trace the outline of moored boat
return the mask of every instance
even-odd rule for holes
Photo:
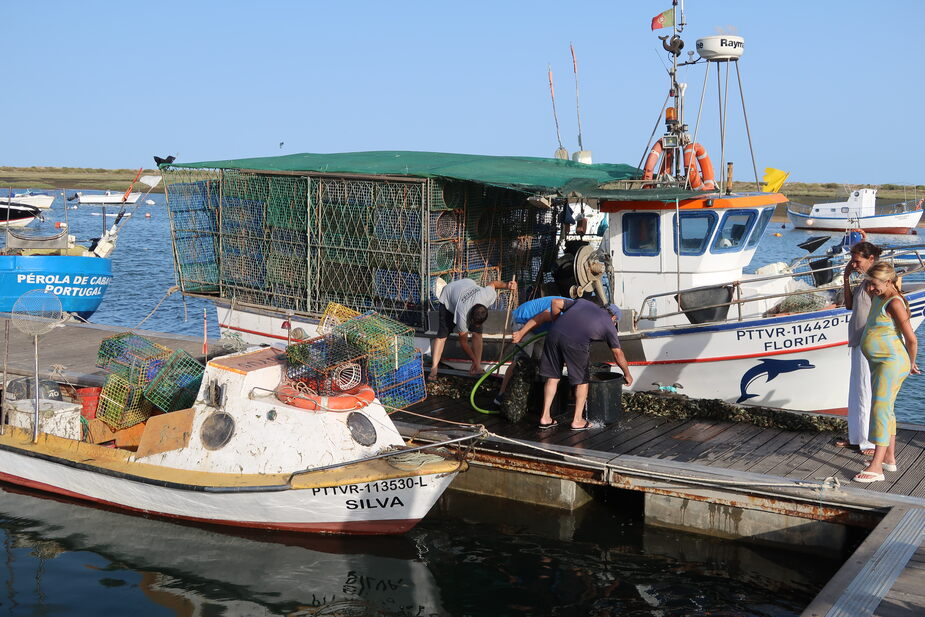
[[[864,188],[852,191],[845,202],[818,203],[812,206],[800,206],[792,203],[787,210],[788,218],[795,228],[834,231],[843,231],[853,228],[861,229],[868,233],[897,234],[907,234],[917,226],[923,214],[923,199],[880,206],[876,204],[876,189]]]
[[[15,203],[20,205],[33,207],[42,210],[50,209],[55,199],[55,196],[44,193],[29,191],[19,193],[14,193],[5,197],[0,196],[0,206]]]
[[[426,351],[436,333],[434,281],[469,277],[481,282],[518,279],[521,297],[501,297],[485,329],[485,366],[493,362],[503,345],[506,304],[545,294],[581,296],[621,306],[620,338],[635,378],[632,390],[655,390],[674,383],[689,397],[820,413],[845,413],[847,402],[847,313],[829,283],[811,269],[832,272],[832,262],[812,268],[787,266],[746,274],[776,206],[788,200],[782,193],[760,190],[732,193],[731,163],[712,164],[707,148],[694,140],[685,122],[684,85],[677,82],[678,66],[726,69],[727,88],[744,50],[743,38],[721,34],[697,40],[698,59],[679,64],[682,17],[662,44],[671,61],[669,95],[662,110],[666,132],[644,150],[642,170],[626,165],[585,164],[556,158],[496,157],[395,151],[299,155],[164,165],[177,276],[183,293],[215,300],[220,327],[253,342],[313,335],[326,302],[337,301],[355,309],[384,311],[416,329],[417,343]],[[594,203],[609,219],[600,249],[566,241],[559,218],[571,202]],[[925,285],[905,285],[915,327],[923,320]],[[467,360],[451,339],[443,358],[450,366],[466,367]],[[726,152],[724,130],[716,152]]]
[[[123,205],[115,215],[116,219],[99,237],[86,244],[78,243],[65,222],[59,230],[49,235],[29,234],[6,227],[4,245],[0,250],[0,312],[10,312],[18,298],[29,291],[42,290],[60,298],[63,312],[86,320],[99,308],[112,279],[111,256],[117,244],[119,228],[131,214]],[[140,180],[151,189],[159,183],[160,176],[140,178],[141,170],[131,185]],[[39,214],[37,208],[29,205],[30,221]]]
[[[380,402],[351,391],[338,394],[354,403],[335,411],[334,405],[310,408],[301,394],[290,390],[285,355],[278,349],[266,348],[216,358],[208,362],[192,407],[149,416],[144,423],[130,425],[136,434],[131,446],[113,448],[83,440],[77,411],[59,410],[52,421],[41,420],[39,436],[33,440],[32,415],[13,410],[0,438],[0,481],[138,513],[210,524],[299,532],[368,534],[402,533],[417,524],[466,464],[461,457],[435,448],[408,448]],[[471,431],[437,445],[442,447],[470,440],[479,435]],[[113,404],[104,390],[102,402]],[[121,432],[112,437],[118,447]]]

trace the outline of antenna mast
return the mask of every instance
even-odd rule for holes
[[[554,158],[568,160],[568,152],[562,145],[559,126],[556,107],[552,72],[551,65],[548,65],[548,79],[554,117],[558,147],[554,154]]]

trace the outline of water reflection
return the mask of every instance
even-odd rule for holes
[[[92,615],[107,614],[209,616],[319,615],[369,616],[518,615],[641,615],[663,617],[675,615],[797,615],[840,564],[815,558],[810,569],[802,556],[646,527],[636,516],[621,513],[637,511],[636,497],[621,494],[617,500],[601,500],[572,513],[449,492],[421,524],[404,537],[326,537],[255,533],[241,535],[136,517],[4,488],[0,490],[0,525],[6,550],[5,569],[0,580],[0,615]]]
[[[416,559],[417,549],[405,538],[334,538],[264,534],[241,536],[95,509],[3,488],[0,492],[0,524],[6,533],[7,557],[6,589],[8,606],[19,608],[8,614],[65,614],[50,608],[74,601],[68,590],[75,584],[85,586],[84,593],[75,595],[80,605],[69,604],[66,614],[100,614],[100,604],[109,604],[108,594],[126,595],[125,587],[134,588],[132,603],[146,602],[130,612],[139,614],[214,615],[392,615],[424,616],[444,614],[435,582],[426,565]],[[66,563],[51,570],[48,563],[59,558]],[[88,560],[85,551],[104,558]],[[125,608],[113,614],[127,614]]]

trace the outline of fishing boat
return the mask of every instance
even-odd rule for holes
[[[755,163],[755,190],[732,192],[732,163],[712,164],[707,148],[688,130],[683,96],[688,86],[677,81],[677,68],[704,69],[704,94],[712,72],[720,79],[719,97],[734,87],[745,45],[741,36],[715,35],[696,40],[697,57],[679,63],[684,16],[678,16],[672,36],[661,37],[670,66],[666,101],[659,113],[666,132],[645,147],[639,166],[583,163],[560,158],[502,157],[402,151],[312,154],[160,165],[166,176],[176,275],[183,293],[214,300],[221,330],[255,343],[312,335],[326,304],[332,301],[360,310],[379,310],[415,328],[418,345],[427,352],[436,333],[435,281],[469,277],[483,284],[499,279],[519,281],[519,298],[501,294],[484,328],[484,366],[497,361],[504,344],[505,310],[509,304],[541,295],[569,295],[621,306],[620,339],[634,376],[632,391],[672,389],[691,397],[805,412],[845,414],[847,406],[847,311],[833,289],[831,273],[839,266],[827,255],[805,257],[746,273],[776,208],[788,198],[760,184]],[[561,224],[564,210],[575,202],[594,203],[609,219],[600,248],[565,240],[569,229]],[[925,284],[906,284],[914,328],[923,320]],[[448,365],[464,369],[469,363],[452,336],[442,357]],[[718,152],[722,158],[729,132],[720,131]],[[607,349],[592,356],[607,361]]]
[[[0,249],[0,312],[11,312],[15,303],[23,294],[35,290],[41,290],[55,295],[60,299],[63,312],[86,320],[98,309],[112,280],[111,256],[117,243],[119,229],[131,214],[123,204],[112,223],[99,237],[86,244],[78,243],[66,223],[51,235],[30,234],[6,227],[4,247]],[[141,177],[140,169],[131,186],[141,182],[152,188],[160,182],[160,176]],[[30,218],[24,224],[30,222],[40,213],[36,207],[27,206]]]
[[[472,431],[427,447],[407,447],[382,404],[365,382],[323,397],[294,388],[286,353],[271,347],[214,358],[207,363],[192,407],[149,416],[139,424],[131,394],[123,397],[116,415],[112,413],[115,395],[103,391],[96,420],[103,414],[113,435],[93,437],[94,426],[104,433],[107,429],[91,421],[89,442],[82,433],[78,409],[43,410],[36,432],[33,408],[23,411],[14,406],[0,436],[0,481],[141,514],[209,524],[297,532],[367,534],[403,533],[422,519],[466,463],[462,456],[440,449],[478,437]],[[161,405],[182,399],[194,378],[196,365],[181,354],[160,366],[152,390],[145,388],[145,399]],[[354,372],[358,365],[337,365],[335,379]],[[134,353],[131,367],[153,366]],[[125,429],[115,423],[127,418],[132,422]]]
[[[789,204],[787,211],[788,218],[795,228],[834,231],[843,231],[853,228],[860,229],[868,233],[897,234],[909,234],[920,222],[923,212],[923,199],[912,200],[894,204],[880,206],[876,204],[877,189],[869,188],[861,188],[851,192],[846,201],[816,204],[812,206]]]

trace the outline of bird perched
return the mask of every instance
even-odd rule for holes
[[[157,156],[153,157],[155,164],[159,167],[163,165],[168,165],[175,161],[176,157],[172,155],[164,158]]]

